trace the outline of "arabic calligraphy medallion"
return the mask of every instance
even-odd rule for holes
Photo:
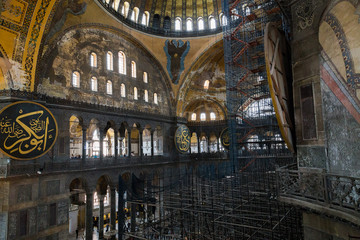
[[[225,130],[224,128],[220,135],[221,142],[224,148],[228,150],[229,150],[230,143],[229,132],[229,128],[225,128]]]
[[[180,153],[186,153],[189,151],[190,145],[190,132],[189,128],[185,125],[182,125],[178,127],[175,133],[175,145],[177,149]]]
[[[51,112],[45,107],[38,103],[27,101],[22,101],[13,103],[7,106],[0,111],[0,150],[6,155],[14,159],[21,160],[31,160],[40,157],[49,151],[53,146],[56,140],[58,133],[58,129],[56,120]]]

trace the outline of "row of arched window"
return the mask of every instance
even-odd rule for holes
[[[123,51],[119,51],[118,54],[118,70],[120,74],[122,74],[126,75],[126,56]],[[109,50],[106,54],[106,69],[110,71],[113,71],[113,53]],[[98,67],[97,66],[97,54],[93,51],[90,55],[90,66],[94,68]],[[135,78],[137,77],[136,70],[136,63],[135,61],[131,61],[131,77]],[[147,72],[143,72],[143,79],[144,83],[148,83],[148,76]]]
[[[214,112],[210,112],[210,119],[211,121],[216,120],[216,114]],[[206,113],[200,113],[200,121],[206,121]],[[191,118],[192,121],[196,121],[197,119],[197,115],[196,113],[192,113]]]
[[[126,0],[120,10],[119,8],[120,4],[120,0],[113,0],[111,6],[112,8],[118,12],[120,12],[124,17],[129,19],[136,23],[139,21],[140,11],[138,7],[134,7],[129,16],[130,5]],[[150,14],[148,11],[144,11],[141,18],[141,24],[145,26],[149,26]],[[180,17],[175,17],[175,25],[174,27],[175,31],[182,31],[182,23],[183,19]],[[197,17],[197,30],[201,31],[205,29],[205,22],[203,17]],[[216,29],[216,18],[211,14],[208,18],[209,29]],[[185,21],[186,21],[186,31],[193,31],[194,26],[192,17],[188,17]],[[224,26],[228,24],[228,21],[226,17],[222,12],[219,15],[220,26]],[[247,4],[243,4],[242,9],[243,13],[247,16],[251,14],[251,11]],[[238,19],[238,9],[232,9],[231,19],[234,20]],[[105,0],[106,4],[110,4],[110,0]],[[155,16],[160,17],[158,14],[154,14],[154,20]],[[170,20],[169,16],[164,19]]]
[[[75,70],[72,74],[72,86],[76,88],[80,88],[80,73],[76,71]],[[90,81],[90,87],[91,91],[96,92],[98,91],[98,83],[97,78],[93,76]],[[111,95],[113,94],[113,84],[111,80],[107,80],[106,85],[106,94]],[[126,97],[126,91],[125,84],[122,83],[120,86],[120,93],[121,97]],[[144,90],[144,101],[147,102],[149,101],[148,92],[148,90]],[[153,102],[158,105],[158,97],[157,93],[153,93]],[[134,100],[138,100],[138,91],[137,87],[134,87]]]

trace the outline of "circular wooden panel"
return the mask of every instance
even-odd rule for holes
[[[288,88],[285,64],[284,63],[287,59],[286,43],[284,35],[280,33],[276,26],[272,23],[268,23],[265,30],[264,45],[267,76],[271,96],[276,116],[282,136],[289,150],[294,153],[295,151],[292,132],[293,128],[293,124],[289,113],[290,103],[291,103]]]

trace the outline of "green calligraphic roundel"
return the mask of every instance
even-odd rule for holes
[[[58,128],[56,120],[51,112],[45,107],[38,103],[27,101],[22,101],[13,103],[3,108],[0,112],[0,150],[6,155],[14,159],[21,160],[31,160],[40,157],[49,151],[55,143],[58,133]]]
[[[189,151],[190,145],[190,132],[189,128],[185,125],[182,125],[178,127],[175,133],[175,145],[177,149],[180,153],[186,153]]]
[[[229,150],[230,143],[229,130],[230,129],[227,128],[223,129],[223,130],[220,135],[221,143],[225,149]]]

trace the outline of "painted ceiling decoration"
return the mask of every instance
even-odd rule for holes
[[[171,79],[174,84],[178,84],[178,82],[180,78],[180,76],[184,70],[184,61],[186,56],[190,49],[190,42],[186,40],[185,44],[182,40],[166,40],[165,43],[164,50],[167,57],[167,70]]]

